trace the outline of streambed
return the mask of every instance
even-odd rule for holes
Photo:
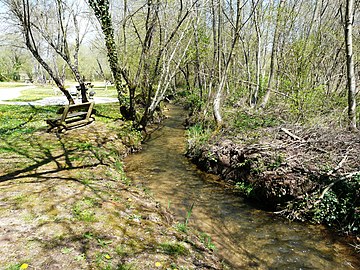
[[[184,156],[185,148],[185,131],[182,124],[186,113],[180,108],[171,105],[167,117],[161,128],[153,133],[143,146],[143,151],[126,158],[125,163],[127,176],[133,180],[135,184],[141,185],[150,190],[156,200],[165,206],[170,208],[179,222],[183,222],[190,207],[194,204],[189,224],[190,227],[209,235],[217,248],[217,252],[232,269],[360,269],[359,258],[348,244],[344,243],[337,237],[330,234],[324,227],[291,222],[279,218],[270,213],[254,208],[245,203],[235,192],[227,188],[214,176],[200,171]]]

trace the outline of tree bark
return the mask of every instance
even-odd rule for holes
[[[124,88],[122,84],[122,79],[124,79],[128,87],[131,88],[131,84],[127,75],[126,71],[119,67],[117,49],[115,42],[114,31],[112,23],[112,20],[109,8],[110,4],[108,0],[89,0],[90,5],[94,11],[96,17],[99,21],[101,26],[102,31],[105,37],[105,45],[107,49],[107,55],[110,67],[113,77],[115,86],[117,91],[120,108],[120,112],[124,118],[129,119],[134,119],[134,111],[131,109],[129,109],[129,105],[127,105],[126,99],[124,93]]]
[[[346,44],[347,74],[348,99],[348,110],[349,130],[353,131],[357,130],[356,121],[356,84],[354,62],[353,49],[352,32],[354,16],[354,0],[346,0],[345,27],[345,40]]]

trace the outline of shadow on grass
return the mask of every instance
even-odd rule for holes
[[[88,141],[86,137],[79,138],[58,134],[54,135],[51,139],[35,138],[31,136],[23,140],[11,139],[2,139],[2,143],[1,147],[3,151],[6,151],[6,155],[10,155],[11,157],[2,168],[7,167],[4,174],[0,175],[0,182],[29,178],[46,179],[59,178],[59,173],[67,171],[74,171],[82,169],[94,169],[100,165],[111,166],[112,162],[108,158],[116,152],[108,146],[106,139],[94,142]],[[20,164],[21,168],[14,169],[20,165],[15,165],[17,160],[22,160],[24,164]],[[94,137],[106,137],[106,134],[100,133]],[[74,178],[67,179],[81,183],[81,180]],[[116,156],[112,158],[114,160],[119,157]]]

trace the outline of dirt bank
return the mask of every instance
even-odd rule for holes
[[[223,269],[222,265],[213,253],[204,246],[196,235],[191,232],[184,233],[177,230],[171,214],[143,191],[132,185],[131,181],[127,179],[122,169],[122,157],[132,151],[138,150],[140,146],[140,135],[130,130],[124,122],[115,122],[107,124],[96,122],[86,127],[69,131],[64,134],[49,134],[43,131],[29,134],[3,135],[0,142],[0,215],[0,269],[192,269]]]
[[[243,195],[259,204],[263,208],[279,211],[290,219],[307,220],[334,226],[346,232],[359,233],[360,193],[359,175],[360,161],[359,157],[360,139],[358,134],[326,129],[310,129],[298,126],[281,126],[248,131],[235,136],[226,131],[213,135],[204,143],[195,142],[189,137],[189,148],[187,154],[191,159],[203,169],[218,175],[234,184]]]

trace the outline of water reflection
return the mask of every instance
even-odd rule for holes
[[[360,269],[359,258],[354,254],[352,249],[331,236],[321,227],[288,222],[274,216],[269,213],[255,209],[245,203],[234,193],[218,183],[216,177],[207,174],[200,171],[184,157],[185,145],[184,131],[182,124],[184,112],[179,108],[171,107],[168,119],[164,122],[164,126],[151,135],[147,141],[142,152],[128,157],[125,162],[127,175],[137,184],[146,186],[162,204],[171,208],[179,221],[183,221],[190,206],[195,203],[189,224],[194,228],[211,236],[220,254],[233,269]]]

